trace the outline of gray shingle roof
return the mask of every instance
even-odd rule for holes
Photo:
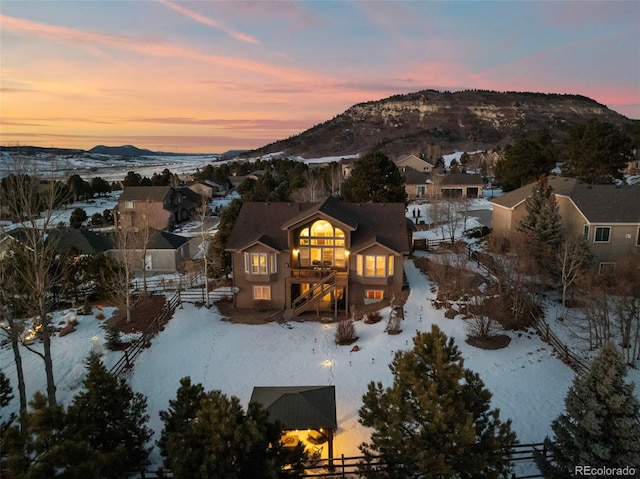
[[[49,235],[51,240],[55,241],[55,246],[57,251],[63,251],[71,248],[75,248],[79,254],[92,254],[100,252],[104,252],[113,249],[113,239],[111,234],[107,233],[101,233],[88,230],[83,228],[77,229],[68,228],[70,229],[56,229],[50,230]]]
[[[459,173],[449,173],[443,177],[440,183],[442,185],[483,185],[482,176],[477,174]]]
[[[403,173],[405,180],[405,184],[424,184],[432,182],[432,178],[430,173],[422,172],[416,170],[410,167],[405,167]]]
[[[270,421],[282,423],[284,429],[337,429],[335,390],[335,386],[290,386],[288,387],[254,387],[250,403],[260,403],[268,413]]]
[[[508,208],[512,208],[524,201],[530,196],[535,186],[536,182],[533,182],[529,184],[490,200],[494,204]],[[576,185],[581,183],[579,179],[556,176],[549,176],[547,179],[554,193],[570,196],[569,195]]]
[[[177,249],[182,246],[189,241],[189,238],[178,235],[164,231],[154,231],[151,235],[147,249]]]
[[[550,176],[547,181],[556,195],[569,197],[583,214],[589,222],[605,224],[620,223],[640,223],[640,185],[594,185],[586,184],[577,179],[555,176]],[[534,182],[516,190],[507,193],[490,201],[495,204],[507,208],[513,208],[524,201],[530,196],[536,183]]]

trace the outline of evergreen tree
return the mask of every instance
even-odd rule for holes
[[[71,443],[81,444],[89,451],[93,451],[100,457],[97,463],[101,475],[93,477],[121,478],[128,472],[144,467],[147,463],[149,451],[146,445],[153,432],[145,425],[148,420],[146,399],[141,393],[134,393],[126,382],[110,374],[97,356],[92,354],[87,361],[88,373],[83,383],[85,390],[74,397],[72,404],[68,408],[65,432],[65,439]],[[77,458],[74,467],[79,468],[89,467],[86,463],[95,463],[95,457],[90,456]]]
[[[551,424],[555,437],[553,442],[547,438],[545,442],[551,453],[551,460],[539,456],[540,469],[546,477],[574,477],[574,466],[611,467],[637,467],[640,463],[640,404],[634,393],[634,384],[626,384],[625,379],[627,369],[622,357],[611,343],[607,343],[593,361],[587,375],[576,377],[565,398],[565,411]]]
[[[373,428],[370,444],[364,443],[359,447],[368,459],[360,468],[366,478],[383,479],[436,478],[448,477],[469,478],[491,478],[506,477],[510,468],[508,455],[516,440],[509,421],[501,422],[498,409],[489,410],[491,395],[477,374],[465,368],[458,347],[434,325],[430,333],[418,333],[413,340],[413,350],[397,352],[390,367],[394,377],[393,386],[384,389],[381,383],[370,383],[359,412],[361,424]],[[377,455],[384,466],[370,465],[371,459]]]
[[[381,152],[377,151],[367,154],[356,161],[350,177],[346,179],[342,185],[341,194],[345,201],[359,203],[373,202],[386,203],[393,203],[406,202],[406,194],[403,176],[393,162]]]
[[[578,178],[588,183],[611,183],[616,179],[622,178],[622,173],[632,149],[632,141],[630,136],[611,123],[601,121],[593,118],[585,124],[578,125],[572,128],[565,143],[564,162],[562,169],[564,175]]]
[[[77,207],[72,212],[70,216],[70,227],[76,229],[81,227],[83,222],[87,220],[87,214],[83,208]]]
[[[218,227],[218,231],[209,243],[208,252],[207,250],[208,260],[211,265],[211,273],[213,277],[221,277],[231,272],[231,258],[228,252],[225,251],[227,242],[239,213],[242,206],[242,200],[235,199],[221,213]]]
[[[234,397],[229,398],[219,391],[204,392],[201,385],[192,386],[189,378],[183,378],[175,400],[170,402],[170,410],[159,413],[165,425],[159,443],[162,453],[166,458],[166,464],[177,479],[274,479],[282,477],[298,477],[305,456],[301,448],[297,450],[298,456],[294,458],[289,457],[280,443],[281,430],[279,426],[269,423],[266,412],[256,404],[251,404],[245,414],[238,398]],[[294,466],[287,472],[282,471],[285,465]]]
[[[525,201],[525,206],[527,214],[520,222],[517,230],[531,233],[533,239],[542,245],[550,247],[552,251],[555,251],[561,243],[563,238],[563,233],[560,221],[559,209],[552,189],[549,184],[546,176],[542,175],[534,186],[532,193]]]
[[[4,408],[10,403],[13,398],[12,390],[10,382],[2,370],[0,370],[0,408]],[[12,414],[8,417],[3,417],[4,421],[0,423],[0,433],[6,429],[11,423],[15,418],[16,415]]]
[[[520,139],[505,148],[504,158],[498,161],[495,168],[496,181],[500,184],[504,191],[510,191],[526,185],[542,175],[547,174],[556,166],[556,153],[549,134],[545,131],[541,131],[530,137]]]

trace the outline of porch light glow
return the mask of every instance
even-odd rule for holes
[[[299,250],[298,248],[294,248],[292,251],[293,255],[296,256],[299,254]]]

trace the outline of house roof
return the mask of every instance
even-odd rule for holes
[[[290,430],[297,429],[337,429],[335,390],[335,386],[289,386],[287,387],[254,387],[250,402],[261,404],[268,414],[270,421],[282,423],[284,429]]]
[[[640,224],[640,185],[626,185],[622,186],[610,185],[597,185],[579,184],[568,194],[574,203],[591,223],[609,224],[614,223],[635,223]]]
[[[464,185],[471,186],[476,185],[480,186],[484,184],[481,175],[476,174],[460,173],[449,173],[443,177],[440,183],[441,186]]]
[[[93,254],[107,251],[114,248],[114,243],[112,234],[108,233],[102,233],[89,230],[85,228],[74,229],[70,228],[67,229],[53,229],[49,231],[49,236],[51,240],[55,241],[55,247],[57,251],[63,251],[71,248],[75,248],[79,254]]]
[[[422,172],[418,171],[413,168],[409,167],[405,167],[403,171],[403,175],[405,179],[405,184],[424,184],[431,183],[431,174],[426,172]]]
[[[231,251],[241,250],[259,241],[270,245],[280,251],[288,250],[288,229],[306,221],[310,221],[315,217],[322,217],[334,220],[350,227],[351,231],[351,248],[355,250],[377,241],[394,251],[407,254],[410,249],[404,203],[368,203],[362,204],[341,202],[333,197],[318,203],[244,203],[228,240],[227,249]]]
[[[640,223],[640,185],[594,185],[586,184],[577,179],[557,176],[549,176],[548,183],[556,195],[569,197],[589,222],[605,224],[618,223]],[[534,182],[512,191],[491,200],[496,205],[511,209],[523,202],[531,195],[536,183]]]
[[[414,155],[408,155],[394,160],[393,160],[396,165],[397,166],[401,166],[403,163],[411,161],[417,161],[420,163],[418,164],[423,163],[425,168],[430,169],[434,167],[434,165],[426,160],[418,157]]]
[[[164,231],[154,231],[150,236],[149,242],[146,249],[177,249],[179,248],[189,241],[189,238],[178,235]]]
[[[163,201],[165,198],[173,188],[170,186],[126,186],[119,198],[119,202],[128,201]]]
[[[506,193],[498,197],[490,199],[491,202],[496,205],[511,209],[523,202],[531,195],[535,186],[536,182],[533,182],[515,190]],[[547,180],[554,193],[569,196],[576,185],[581,183],[579,179],[556,176],[549,176]]]
[[[202,204],[203,199],[201,195],[192,190],[188,187],[181,187],[179,190],[180,194],[188,201],[186,208],[188,209],[192,207],[191,205],[197,206]]]

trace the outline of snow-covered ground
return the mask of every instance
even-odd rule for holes
[[[443,311],[431,308],[431,283],[408,259],[405,265],[411,288],[401,335],[391,336],[384,333],[385,321],[372,325],[356,323],[360,351],[350,353],[351,347],[337,346],[334,342],[335,325],[315,322],[293,322],[287,325],[272,323],[258,326],[235,324],[225,321],[215,309],[198,308],[186,303],[137,359],[130,378],[132,387],[146,395],[149,403],[150,425],[158,434],[162,427],[158,413],[168,407],[168,401],[174,398],[181,377],[188,376],[204,385],[207,390],[218,389],[229,395],[236,395],[246,407],[254,386],[297,385],[336,385],[338,430],[335,443],[335,454],[358,455],[358,445],[368,439],[370,432],[358,423],[358,411],[368,383],[375,380],[389,386],[393,380],[388,365],[397,350],[410,348],[415,331],[428,331],[435,323],[448,335],[454,337],[464,355],[466,366],[479,373],[493,394],[492,406],[500,408],[503,419],[511,419],[519,440],[524,443],[536,442],[551,434],[550,423],[562,410],[564,396],[575,374],[552,354],[550,347],[533,334],[510,334],[512,341],[506,349],[492,351],[482,350],[466,345],[463,320],[444,318]],[[54,338],[53,346],[55,374],[60,402],[68,403],[79,390],[84,373],[83,360],[92,349],[102,350],[105,363],[108,367],[114,364],[121,354],[106,350],[101,322],[90,316],[81,316],[77,331],[62,338]],[[41,359],[24,350],[25,368],[29,394],[46,388]],[[16,382],[11,349],[5,345],[0,351],[0,365],[15,386]],[[521,476],[531,470],[532,465],[520,465],[518,471]],[[16,399],[2,414],[17,410]],[[63,320],[65,311],[56,315],[56,321]],[[160,459],[155,450],[153,460],[158,465]]]

